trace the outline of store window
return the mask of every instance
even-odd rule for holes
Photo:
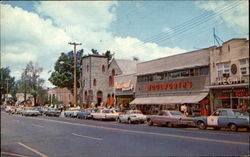
[[[155,74],[153,77],[154,80],[163,80],[164,78],[164,74],[162,73],[160,74]]]
[[[208,75],[209,73],[209,68],[207,67],[202,67],[200,70],[200,75]]]
[[[227,63],[221,63],[217,64],[217,69],[218,77],[223,77],[225,75],[229,75],[229,70],[230,72],[229,66],[230,68],[230,62],[225,62]]]
[[[241,60],[240,61],[240,67],[241,75],[249,75],[249,60],[247,59],[243,59]]]
[[[170,78],[174,79],[177,78],[189,77],[189,70],[184,70],[180,71],[172,72],[170,74]]]

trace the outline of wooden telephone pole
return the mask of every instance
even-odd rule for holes
[[[73,56],[74,54],[74,89],[73,94],[74,92],[73,100],[73,104],[75,104],[76,106],[77,100],[77,90],[76,75],[76,46],[79,45],[83,45],[81,43],[71,42],[67,43],[74,46]]]

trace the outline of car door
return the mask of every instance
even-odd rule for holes
[[[221,112],[221,110],[218,110],[214,112],[211,116],[207,117],[207,125],[210,126],[218,126],[218,119]]]

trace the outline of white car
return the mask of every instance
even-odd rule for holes
[[[93,113],[91,113],[93,119],[106,120],[116,120],[119,115],[114,109],[99,109],[101,110],[97,110],[97,112]]]
[[[76,108],[71,108],[65,111],[64,112],[64,116],[67,117],[75,117],[78,115],[76,114],[80,112],[80,109]]]
[[[144,123],[146,120],[146,116],[144,114],[143,115],[141,111],[137,110],[129,110],[124,113],[126,114],[122,114],[118,116],[117,121],[118,122],[120,123],[123,122],[131,124],[134,123]]]
[[[38,116],[40,114],[39,111],[36,110],[36,108],[28,107],[27,107],[23,109],[22,112],[22,116]]]

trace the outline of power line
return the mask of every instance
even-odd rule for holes
[[[158,42],[158,43],[166,41],[168,39],[175,37],[175,36],[192,29],[196,27],[192,27],[195,26],[197,26],[202,24],[210,20],[215,17],[224,13],[236,7],[242,3],[243,2],[237,1],[236,1],[227,6],[222,8],[222,9],[217,10],[213,13],[207,13],[201,15],[195,18],[190,19],[192,20],[187,21],[173,29],[167,33],[156,35],[150,40],[145,40],[148,42],[154,41],[154,42]],[[141,44],[142,45],[137,45],[140,47],[145,47],[145,46]],[[157,38],[159,38],[154,40],[156,41],[152,40],[157,37]],[[206,14],[205,18],[204,16]],[[158,37],[156,36],[160,36]],[[194,21],[195,20],[197,21]]]

